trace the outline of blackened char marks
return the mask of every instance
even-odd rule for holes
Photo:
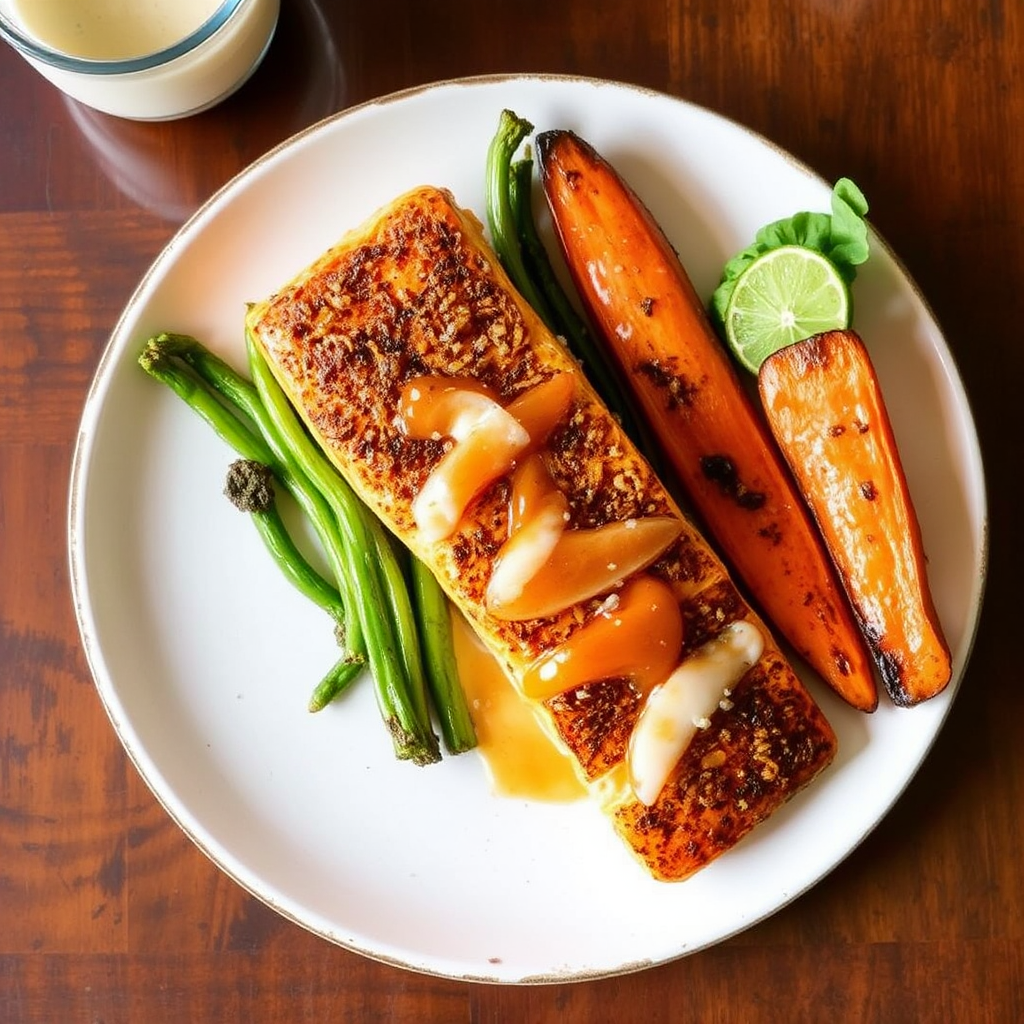
[[[692,650],[709,641],[731,623],[745,617],[749,609],[730,580],[724,579],[704,589],[694,597],[682,602],[680,607],[683,618],[686,649]]]
[[[682,374],[676,373],[659,360],[651,360],[637,364],[635,371],[644,376],[664,392],[666,407],[671,411],[692,405],[704,381],[695,381]],[[652,302],[650,308],[653,312],[653,300],[644,300]]]
[[[750,489],[741,479],[732,460],[727,455],[713,454],[700,458],[700,467],[705,478],[717,485],[723,494],[729,497],[741,508],[753,511],[762,508],[767,500],[763,492]]]
[[[729,713],[715,712],[707,728],[699,730],[674,775],[651,808],[632,801],[616,811],[616,823],[622,835],[651,867],[656,876],[675,879],[688,876],[733,845],[810,779],[834,754],[834,740],[804,692],[786,685],[785,679],[788,669],[778,660],[749,672],[731,696]]]
[[[654,498],[656,481],[649,466],[629,454],[624,447],[620,429],[611,417],[599,413],[593,405],[575,407],[565,422],[556,429],[548,439],[547,465],[557,486],[569,496],[573,528],[595,528],[613,522],[656,515],[672,514],[665,497]]]
[[[887,692],[895,705],[899,707],[911,707],[915,702],[914,698],[908,693],[904,679],[905,673],[905,668],[899,657],[891,650],[886,649],[880,645],[874,644],[872,649],[882,680]]]

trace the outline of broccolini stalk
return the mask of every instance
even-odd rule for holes
[[[338,624],[343,623],[345,611],[339,591],[322,577],[298,548],[284,524],[275,500],[272,471],[265,463],[240,458],[230,465],[226,476],[225,494],[236,508],[249,514],[268,550],[284,576],[299,591],[329,614]]]
[[[397,756],[422,764],[435,762],[441,755],[429,719],[422,714],[426,699],[411,693],[416,681],[410,679],[396,638],[384,573],[390,581],[390,571],[382,568],[377,559],[388,561],[395,557],[378,520],[364,506],[310,438],[251,337],[247,335],[250,371],[271,429],[267,440],[281,448],[276,454],[304,474],[320,492],[333,511],[343,539],[341,555],[345,560],[348,578],[358,589],[357,611],[362,629],[381,713],[391,733]]]
[[[338,553],[342,544],[332,512],[323,497],[299,471],[287,463],[269,444],[267,416],[254,386],[192,336],[165,333],[149,339],[138,361],[149,374],[167,385],[211,425],[219,436],[243,457],[269,466],[297,502],[316,530],[343,598],[344,621],[336,632],[351,661],[362,664],[366,657],[361,623],[354,609],[358,594],[349,592],[349,577]],[[231,409],[241,413],[253,426],[247,426]]]
[[[446,749],[454,755],[474,748],[477,744],[476,732],[459,678],[452,636],[451,610],[446,596],[434,575],[418,560],[414,558],[410,570],[411,581],[427,668],[427,680]]]

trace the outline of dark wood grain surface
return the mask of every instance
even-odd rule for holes
[[[554,1022],[1013,1022],[1024,1017],[1024,672],[1014,594],[1024,572],[1019,526],[1024,304],[1024,6],[1012,0],[511,0],[365,3],[285,0],[279,34],[258,74],[225,104],[191,119],[159,124],[122,123],[68,102],[8,47],[0,47],[0,1022]],[[919,774],[877,830],[823,882],[767,921],[707,951],[640,974],[534,989],[437,980],[377,964],[307,933],[245,893],[196,850],[162,810],[125,756],[95,692],[81,648],[69,592],[65,529],[69,469],[83,400],[108,335],[141,275],[185,218],[220,185],[277,142],[333,111],[405,87],[458,76],[519,71],[572,73],[637,83],[698,102],[768,136],[829,178],[848,173],[872,199],[872,221],[900,254],[942,323],[973,402],[989,478],[992,558],[986,606],[972,661],[950,718]]]

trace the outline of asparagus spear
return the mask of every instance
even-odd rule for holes
[[[297,546],[286,528],[274,498],[272,471],[265,464],[240,458],[232,463],[228,470],[225,493],[236,507],[249,514],[267,549],[283,574],[301,593],[325,610],[335,622],[335,632],[340,646],[344,647],[345,608],[339,592],[314,569]],[[348,688],[364,669],[364,658],[346,654],[339,659],[318,683],[309,700],[308,707],[312,712],[321,710]]]
[[[202,381],[184,370],[174,357],[181,355],[180,346],[182,342],[192,340],[180,335],[163,334],[149,339],[138,358],[139,364],[149,375],[167,386],[208,423],[220,437],[242,457],[271,466],[275,463],[274,456],[262,438],[228,409]]]
[[[307,705],[309,711],[315,713],[324,709],[339,696],[347,690],[363,670],[363,666],[354,662],[343,656],[331,668],[313,690]]]
[[[464,692],[459,679],[452,636],[451,612],[446,596],[436,578],[419,560],[414,559],[410,571],[413,595],[427,667],[427,679],[446,749],[454,755],[476,747],[477,737]]]
[[[499,259],[515,286],[551,331],[562,338],[575,357],[583,364],[586,374],[606,404],[650,461],[655,462],[657,448],[626,392],[620,385],[620,378],[606,350],[596,341],[583,317],[576,310],[558,279],[547,251],[537,230],[532,201],[532,178],[534,163],[527,146],[525,157],[515,159],[519,146],[534,128],[531,123],[506,108],[500,115],[498,128],[488,148],[485,183],[487,217],[493,244]]]
[[[151,340],[139,360],[146,370],[170,386],[200,413],[239,454],[271,466],[275,475],[288,488],[313,523],[340,582],[348,580],[339,556],[342,541],[329,505],[290,456],[270,421],[256,386],[195,339],[187,335],[163,334]],[[409,600],[400,596],[405,584],[392,551],[383,552],[388,588],[388,602],[399,619],[402,654],[407,670],[418,680],[412,691],[416,715],[425,719],[428,713],[422,695],[425,677],[443,730],[447,721],[459,722],[457,737],[445,745],[454,753],[476,745],[451,649],[440,657],[433,645],[430,649],[430,666],[423,667],[418,638],[428,632],[411,621]],[[319,711],[352,680],[343,658],[315,689],[309,701],[310,711]],[[443,638],[450,630],[450,610],[445,602],[431,604],[430,616]],[[347,628],[349,636],[362,637],[358,616]],[[432,675],[446,675],[448,682],[440,687],[430,684]],[[421,563],[414,559],[414,572],[427,573]],[[376,533],[375,544],[386,540],[382,530]],[[248,428],[232,414],[229,408],[250,424]],[[183,372],[182,363],[200,379]]]
[[[597,350],[586,324],[574,307],[558,281],[547,251],[537,230],[532,201],[532,187],[534,162],[527,146],[524,156],[512,162],[508,181],[509,207],[514,232],[521,250],[524,271],[543,295],[552,312],[553,330],[565,339],[577,358],[589,360]],[[603,368],[603,361],[597,360]]]
[[[394,601],[402,601],[402,593],[385,585],[394,579],[391,563],[395,556],[378,520],[369,512],[307,434],[256,345],[247,337],[250,371],[266,415],[265,437],[282,449],[275,453],[287,464],[293,464],[319,489],[335,515],[344,542],[342,556],[346,559],[349,580],[357,583],[360,597],[356,608],[367,642],[367,653],[382,715],[392,735],[396,755],[424,765],[440,759],[438,743],[425,712],[426,696],[416,688],[423,683],[407,671],[408,663],[395,637]],[[405,623],[406,619],[404,608],[398,613]]]
[[[524,260],[511,199],[512,161],[520,145],[533,129],[533,124],[505,108],[500,114],[498,127],[488,147],[485,170],[485,198],[487,219],[495,252],[516,288],[550,330],[557,332],[556,319],[543,293],[527,270]]]
[[[340,646],[347,649],[318,684],[310,701],[310,710],[319,710],[349,687],[362,671],[364,660],[356,630],[356,644],[352,645],[353,633],[345,628],[345,608],[339,593],[311,567],[295,546],[282,522],[276,504],[262,511],[252,510],[252,517],[269,551],[286,576],[304,593],[323,607],[336,620],[335,633]],[[210,391],[205,383],[193,376],[172,358],[177,343],[173,340],[164,345],[165,337],[150,340],[139,359],[140,365],[152,376],[169,387],[208,423],[222,439],[238,452],[249,465],[269,466],[274,463],[274,456],[261,437],[240,419]]]

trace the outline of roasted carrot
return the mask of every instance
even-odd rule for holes
[[[599,335],[613,354],[697,514],[756,602],[798,653],[852,706],[871,712],[878,703],[871,659],[829,557],[753,402],[739,380],[674,249],[639,198],[604,158],[571,131],[548,131],[535,138],[542,181],[568,268]]]
[[[890,697],[897,705],[910,706],[937,694],[948,684],[951,672],[950,654],[931,598],[919,525],[874,367],[860,338],[853,331],[831,331],[799,342],[768,356],[759,370],[759,388],[770,427],[806,498],[859,619]]]

